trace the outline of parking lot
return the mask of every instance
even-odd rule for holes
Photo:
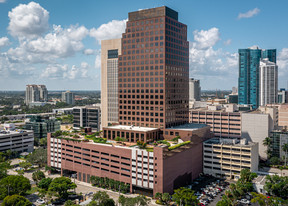
[[[207,205],[212,206],[216,205],[218,201],[220,201],[222,196],[229,185],[230,184],[222,179],[221,179],[206,175],[204,175],[194,180],[192,184],[187,186],[189,188],[195,191],[195,194],[201,205]]]
[[[233,182],[226,180],[207,175],[204,175],[194,180],[192,184],[187,186],[189,188],[195,191],[195,194],[201,205],[204,206],[208,205],[211,206],[216,206],[217,202],[219,202],[227,189],[229,189],[229,185]],[[251,205],[250,201],[252,197],[251,195],[245,195],[243,199],[239,200],[238,201],[237,206],[242,206]],[[254,205],[256,204],[251,204]]]

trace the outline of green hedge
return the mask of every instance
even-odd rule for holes
[[[171,145],[171,144],[165,140],[160,140],[156,142],[159,144],[166,144],[169,148]]]
[[[170,147],[168,147],[169,152],[170,151],[180,147],[191,143],[191,141],[186,141],[184,142]]]

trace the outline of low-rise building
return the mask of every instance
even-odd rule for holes
[[[25,130],[19,130],[15,129],[17,130],[0,130],[0,152],[4,152],[8,150],[19,152],[19,153],[24,152],[32,152],[34,147],[34,138],[33,131]]]
[[[54,109],[52,110],[53,114],[60,115],[64,115],[73,114],[73,108],[57,108],[59,109]]]
[[[80,133],[74,138],[67,134],[56,138],[49,134],[47,143],[48,147],[48,165],[56,168],[61,169],[61,173],[77,174],[78,181],[90,182],[90,176],[107,177],[130,185],[130,191],[144,191],[149,194],[154,195],[158,192],[163,193],[167,192],[172,193],[174,189],[188,184],[202,172],[202,163],[203,159],[202,152],[202,143],[201,139],[206,139],[211,137],[202,137],[199,132],[197,137],[191,136],[191,140],[184,143],[182,141],[176,142],[170,141],[169,146],[167,144],[155,143],[161,132],[160,129],[141,127],[131,127],[122,125],[108,127],[103,130],[105,138],[95,137],[94,141],[86,138]],[[137,140],[147,144],[146,148],[141,147],[136,141]],[[209,131],[209,126],[206,130]]]
[[[31,115],[33,116],[29,116],[29,120],[25,123],[25,129],[29,130],[33,130],[35,139],[47,138],[47,133],[52,132],[54,132],[60,130],[60,121],[54,118],[50,118],[49,116],[40,116]]]
[[[284,130],[273,130],[271,133],[272,145],[271,144],[272,150],[272,155],[277,157],[281,159],[284,159],[285,155],[285,151],[284,153],[282,146],[285,144],[288,144],[288,131]]]
[[[241,136],[241,113],[236,111],[234,110],[236,109],[230,110],[226,110],[226,108],[222,108],[219,104],[219,106],[215,106],[211,105],[213,106],[208,106],[204,108],[192,109],[189,113],[189,122],[192,123],[201,124],[205,124],[210,126],[211,132],[213,132],[215,137],[231,137],[240,138]],[[233,107],[233,105],[230,106]]]
[[[217,177],[224,177],[230,179],[238,179],[240,176],[240,171],[243,169],[249,169],[253,172],[258,171],[258,164],[259,160],[258,153],[258,143],[248,142],[244,139],[239,140],[235,139],[221,139],[213,138],[208,140],[203,143],[203,170],[204,174],[208,174]]]
[[[99,106],[84,106],[80,107],[73,107],[73,114],[74,118],[73,122],[73,126],[75,129],[79,129],[83,127],[90,127],[94,130],[95,130],[99,131],[101,127],[101,107]]]
[[[251,142],[255,142],[259,143],[259,154],[262,159],[267,159],[266,146],[263,145],[263,140],[267,137],[269,137],[272,130],[278,127],[278,116],[280,116],[280,111],[278,115],[278,110],[276,106],[272,106],[260,107],[256,110],[243,111],[239,111],[235,104],[229,104],[227,105],[210,105],[204,108],[191,109],[189,113],[189,122],[199,124],[206,124],[210,126],[211,133],[212,131],[215,137],[224,138],[244,138]]]

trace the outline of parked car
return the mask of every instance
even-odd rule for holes
[[[42,199],[38,199],[35,201],[39,204],[44,204],[46,202]]]

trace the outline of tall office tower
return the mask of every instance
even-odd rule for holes
[[[200,101],[201,99],[201,93],[200,80],[197,80],[193,78],[190,78],[189,81],[189,101]]]
[[[48,91],[45,85],[38,85],[39,95],[40,101],[47,102],[48,100]]]
[[[264,106],[267,104],[273,104],[277,103],[278,95],[278,67],[274,62],[270,62],[267,57],[264,59],[260,60],[260,74],[259,78],[260,86],[260,106]]]
[[[48,99],[48,93],[47,89],[45,85],[26,85],[25,102],[26,105],[29,105],[29,103],[34,102],[46,102]]]
[[[129,13],[128,21],[126,25],[126,31],[122,35],[122,53],[119,57],[118,85],[119,89],[119,123],[122,125],[135,125],[148,127],[161,128],[179,125],[188,122],[189,117],[189,43],[187,40],[187,26],[178,21],[178,12],[164,6],[159,8],[147,9]]]
[[[262,50],[256,46],[254,46],[247,49],[239,49],[239,67],[238,90],[238,104],[250,104],[254,109],[258,108],[259,104],[259,93],[260,89],[259,78],[259,67],[261,58],[267,58],[268,56],[269,61],[276,63],[276,49],[266,50]]]
[[[71,105],[75,104],[74,95],[75,94],[70,91],[65,91],[67,92],[62,92],[62,102],[64,102],[68,104],[72,104]]]
[[[118,123],[118,55],[121,55],[121,39],[113,39],[111,40],[102,40],[101,43],[101,107],[102,113],[101,118],[102,126],[105,127],[113,123]]]

